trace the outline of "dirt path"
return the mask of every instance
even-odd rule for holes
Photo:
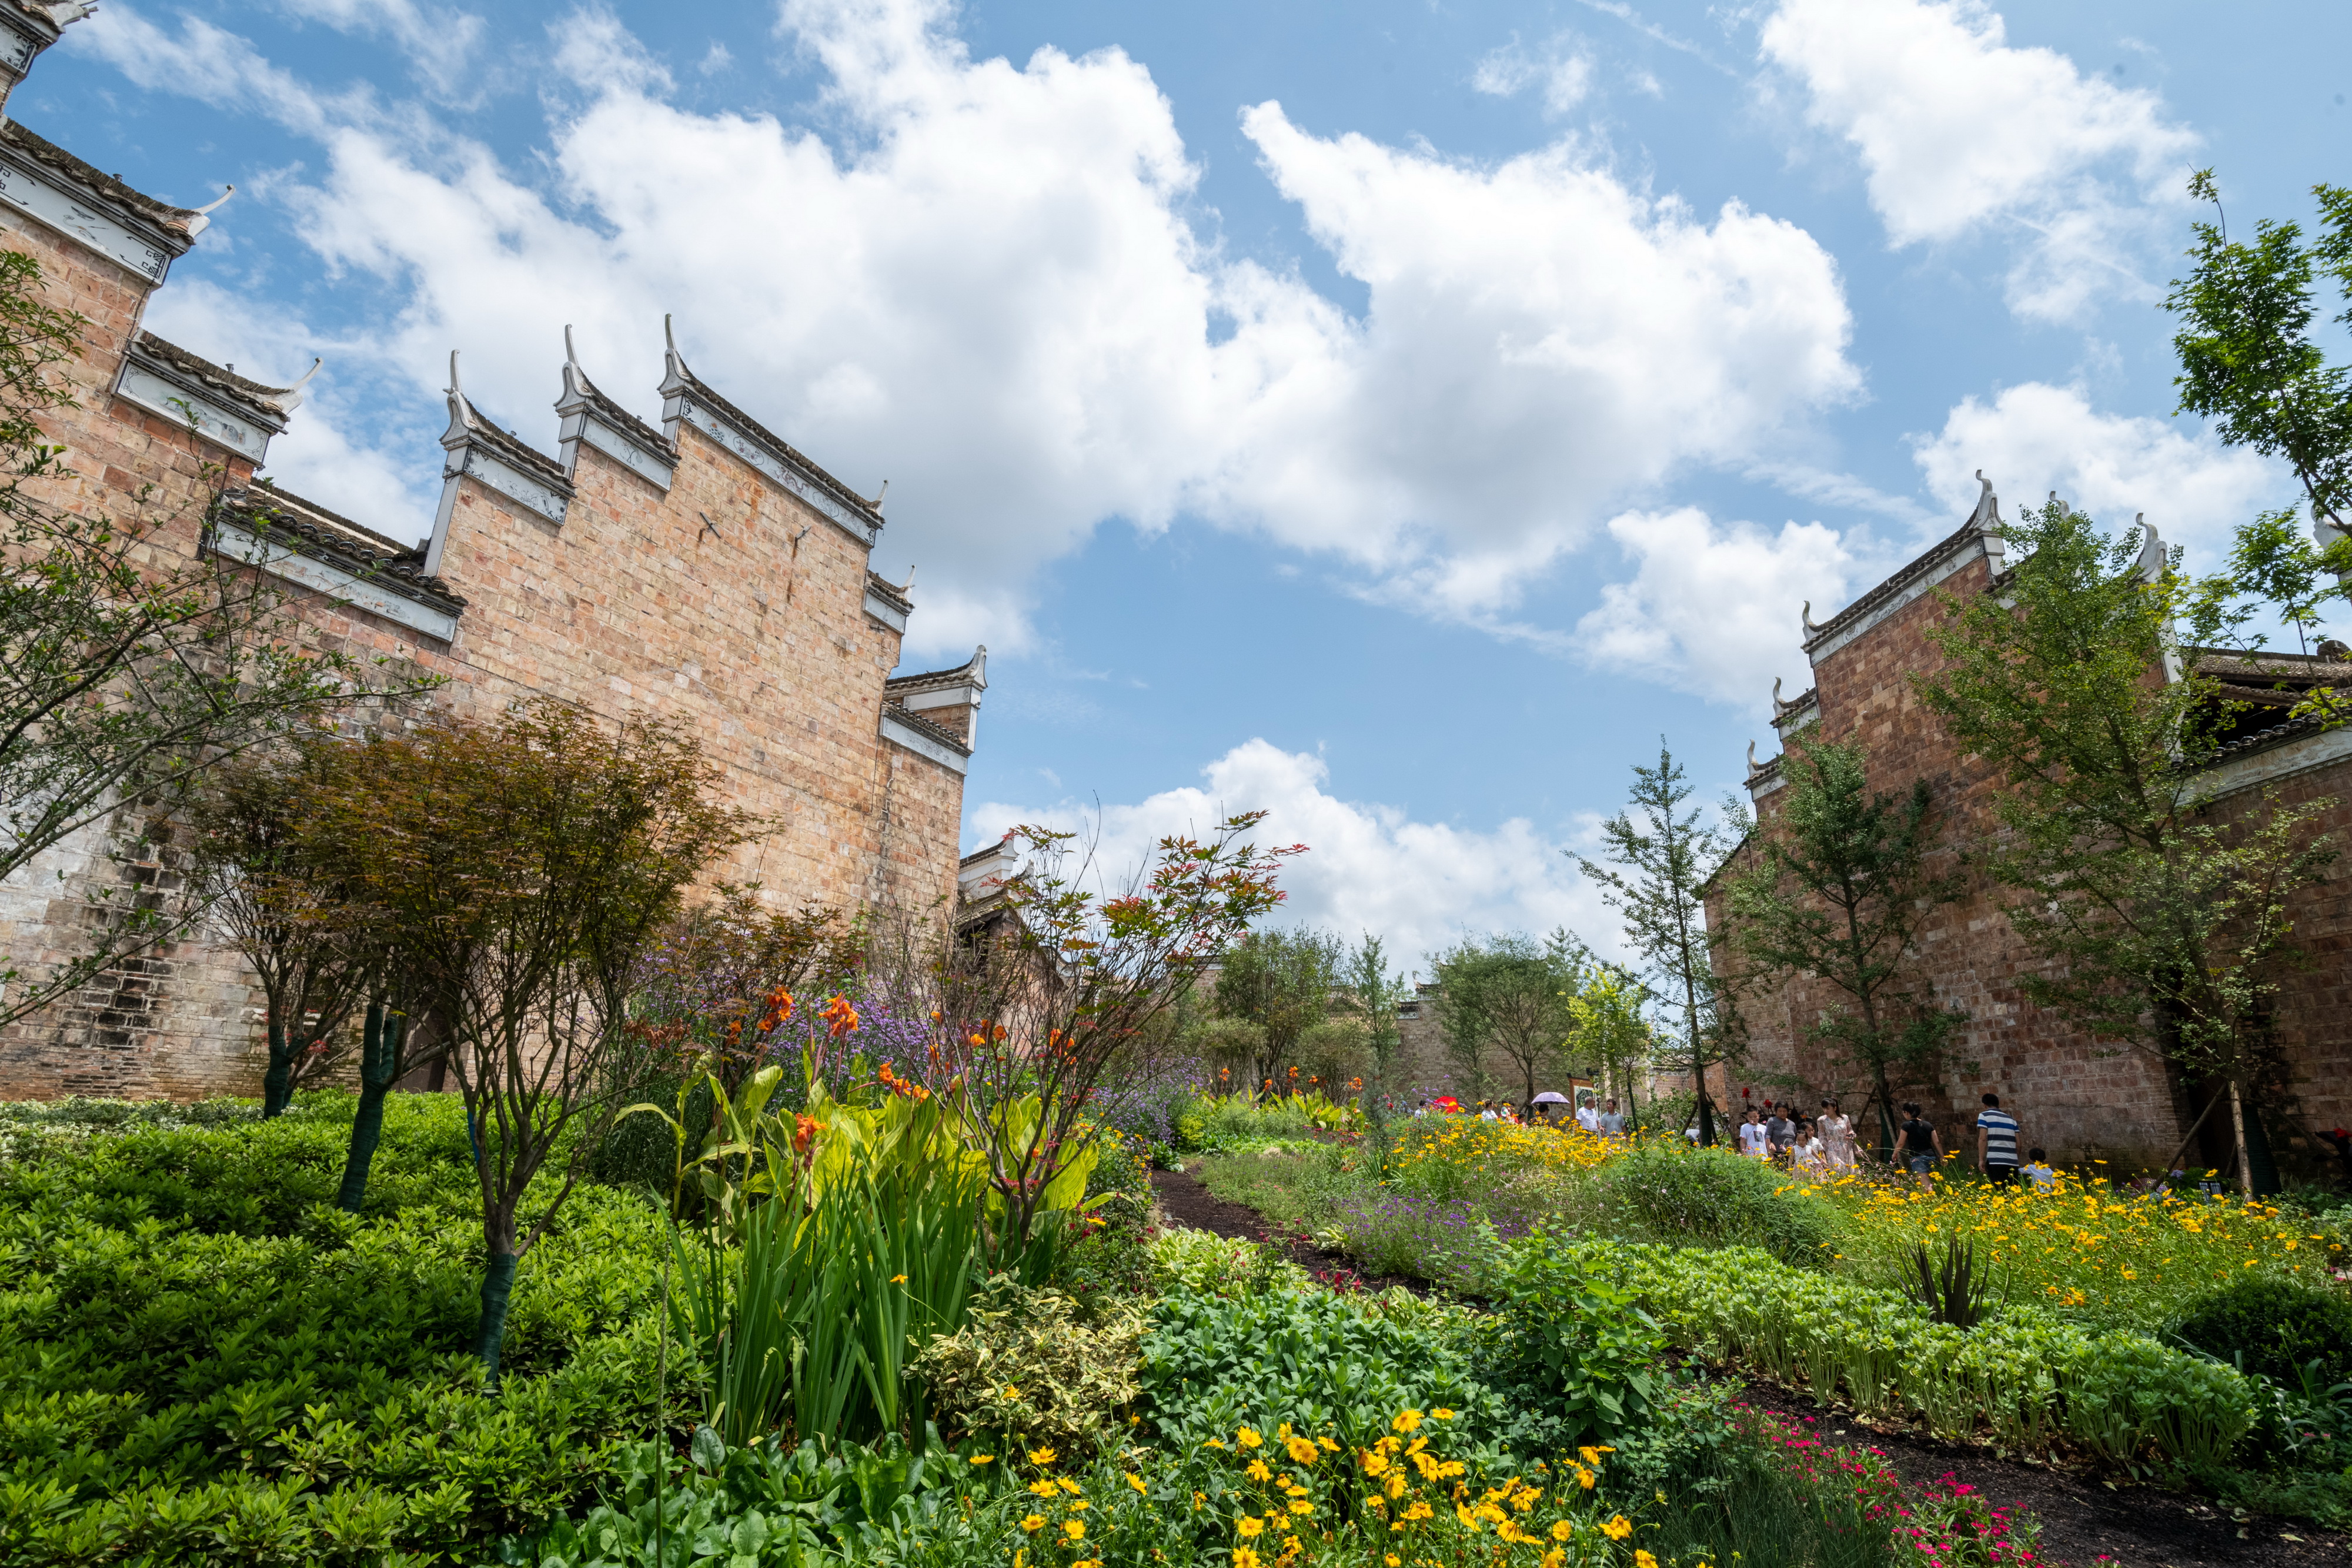
[[[2264,1518],[2237,1519],[2207,1500],[2147,1486],[2108,1482],[2091,1473],[2001,1458],[1988,1448],[1937,1440],[1915,1431],[1864,1423],[1843,1409],[1823,1406],[1803,1391],[1787,1389],[1746,1377],[1748,1403],[1808,1425],[1830,1443],[1874,1448],[1885,1456],[1907,1483],[1929,1483],[1948,1474],[1983,1493],[1993,1504],[2022,1506],[2041,1522],[2044,1558],[2085,1568],[2313,1568],[2352,1563],[2352,1542],[2340,1533]],[[1170,1221],[1228,1237],[1283,1242],[1292,1259],[1318,1275],[1355,1274],[1345,1259],[1298,1239],[1270,1236],[1265,1218],[1244,1205],[1218,1199],[1190,1174],[1154,1172],[1158,1207]],[[1366,1281],[1368,1286],[1399,1282],[1426,1292],[1423,1281]]]

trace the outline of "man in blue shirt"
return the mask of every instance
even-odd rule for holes
[[[1979,1167],[1988,1180],[1998,1185],[2013,1182],[2018,1169],[2018,1121],[2000,1108],[1999,1095],[1989,1092],[1981,1096],[1983,1108],[1977,1119]]]

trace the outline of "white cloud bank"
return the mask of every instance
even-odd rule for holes
[[[2198,426],[2153,418],[2095,412],[2080,388],[2028,382],[2000,390],[1988,403],[1971,396],[1952,409],[1940,433],[1916,439],[1914,454],[1931,491],[1961,516],[1978,497],[1975,470],[1981,468],[2002,497],[2004,515],[2013,519],[2024,506],[2039,506],[2051,491],[2112,530],[2120,530],[2142,512],[2168,543],[2189,546],[2193,568],[2218,568],[2232,530],[2262,509],[2293,499],[2294,483],[2279,465],[2247,449],[2225,447]]]
[[[2054,49],[2008,46],[2002,17],[1979,0],[1782,0],[1760,31],[1763,57],[1791,75],[1805,91],[1807,121],[1852,143],[1865,171],[1868,196],[1895,246],[1952,240],[1988,224],[2000,222],[2021,254],[2008,280],[2009,302],[2021,315],[2053,320],[2073,319],[2095,296],[2112,289],[2147,291],[2129,264],[2145,253],[2151,235],[2149,203],[2176,202],[2195,134],[2167,120],[2157,95],[2086,76]]]
[[[1202,770],[1205,785],[1165,790],[1139,803],[1106,806],[1100,815],[1097,862],[1117,875],[1145,862],[1157,838],[1170,833],[1202,833],[1233,812],[1264,808],[1270,814],[1255,837],[1263,845],[1305,842],[1309,852],[1286,862],[1282,880],[1290,895],[1276,923],[1334,928],[1351,941],[1363,930],[1382,937],[1398,966],[1429,975],[1428,957],[1467,935],[1515,930],[1541,934],[1564,925],[1604,950],[1614,951],[1617,922],[1564,851],[1570,848],[1517,818],[1486,831],[1416,821],[1392,807],[1348,800],[1329,791],[1328,767],[1314,754],[1287,752],[1259,737],[1234,747]],[[1069,803],[1031,808],[992,802],[970,808],[967,825],[983,843],[1024,822],[1080,829],[1092,816]]]
[[[273,118],[320,146],[320,159],[254,194],[289,205],[319,258],[390,290],[394,308],[338,353],[353,386],[383,379],[398,393],[285,449],[362,457],[385,425],[434,423],[449,349],[463,349],[468,392],[534,443],[551,446],[562,327],[574,324],[585,364],[607,392],[651,415],[665,310],[697,371],[862,491],[892,481],[881,567],[922,566],[919,651],[1019,643],[1034,573],[1114,517],[1155,528],[1183,509],[1324,556],[1376,597],[1502,629],[1529,583],[1613,512],[1689,465],[1753,464],[1792,425],[1857,393],[1847,308],[1832,258],[1803,230],[1731,203],[1710,216],[1625,183],[1574,140],[1486,167],[1298,128],[1272,102],[1242,115],[1265,171],[1370,303],[1353,319],[1296,277],[1222,255],[1187,219],[1198,175],[1150,73],[1119,51],[974,61],[950,33],[944,0],[785,0],[782,30],[824,71],[823,117],[840,142],[761,115],[689,112],[669,101],[669,76],[604,12],[559,21],[546,56],[571,81],[537,156],[511,169],[416,108],[314,93],[238,37],[188,17],[175,35],[117,4],[67,34],[142,85]],[[425,75],[446,74],[423,39],[442,12],[404,4],[370,22],[343,0],[283,0],[303,15],[400,41]],[[320,501],[383,525],[380,460],[336,463],[302,464]],[[160,308],[198,350],[247,362],[235,320],[193,298]],[[338,414],[324,395],[296,429]]]
[[[1719,527],[1696,507],[1660,513],[1627,513],[1611,521],[1610,531],[1636,569],[1632,580],[1605,587],[1601,604],[1584,617],[1576,630],[1579,647],[1591,661],[1728,703],[1757,708],[1767,701],[1774,676],[1785,677],[1787,696],[1811,685],[1801,630],[1801,606],[1809,600],[1822,618],[1854,587],[1857,564],[1839,533],[1819,523],[1787,522],[1776,536],[1746,522]]]

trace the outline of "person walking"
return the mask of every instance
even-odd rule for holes
[[[1816,1132],[1822,1144],[1828,1168],[1837,1171],[1853,1171],[1856,1166],[1853,1120],[1843,1115],[1838,1102],[1833,1099],[1822,1101],[1822,1113],[1816,1123]]]
[[[1976,1119],[1978,1164],[1980,1172],[1989,1182],[1998,1185],[2012,1185],[2018,1173],[2018,1119],[2000,1109],[2000,1096],[1988,1092],[1981,1096],[1982,1109]]]
[[[1939,1134],[1933,1124],[1923,1119],[1919,1103],[1905,1103],[1903,1106],[1905,1119],[1898,1128],[1898,1156],[1924,1188],[1933,1189],[1932,1172],[1943,1155]]]
[[[1787,1165],[1796,1129],[1788,1106],[1768,1102],[1769,1115],[1766,1124],[1769,1155],[1777,1164]]]
[[[1574,1118],[1584,1132],[1597,1134],[1599,1112],[1592,1098],[1589,1094],[1579,1093]]]
[[[1597,1123],[1597,1129],[1602,1135],[1613,1138],[1622,1137],[1624,1133],[1626,1117],[1618,1110],[1618,1103],[1613,1097],[1605,1101]]]
[[[1811,1179],[1821,1180],[1832,1174],[1827,1150],[1814,1122],[1801,1119],[1797,1124],[1790,1152],[1792,1170]]]

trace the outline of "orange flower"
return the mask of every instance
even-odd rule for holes
[[[804,1157],[809,1154],[821,1124],[816,1119],[805,1114],[797,1114],[796,1119],[796,1128],[793,1140],[795,1153]]]
[[[835,995],[821,1011],[819,1016],[828,1021],[830,1038],[837,1039],[858,1029],[860,1020],[853,1004],[845,996]]]

